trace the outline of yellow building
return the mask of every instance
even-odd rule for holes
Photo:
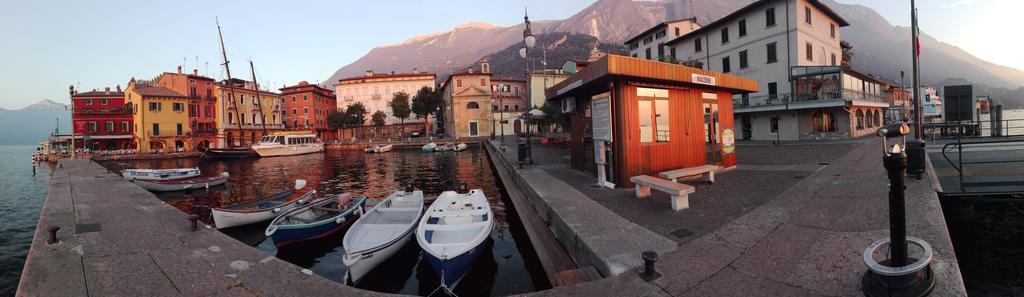
[[[443,86],[443,108],[445,124],[445,134],[457,138],[490,136],[493,130],[492,97],[489,67],[488,63],[481,63],[481,71],[475,71],[471,68],[459,73],[455,73],[448,77]]]
[[[134,125],[133,130],[136,146],[140,151],[145,152],[156,150],[172,151],[177,150],[190,150],[192,146],[190,138],[191,132],[188,115],[188,96],[164,87],[152,85],[148,82],[137,81],[133,78],[129,83],[125,91],[125,102],[131,103]]]
[[[280,94],[266,90],[259,90],[257,95],[257,85],[249,81],[238,79],[231,79],[230,86],[226,80],[216,84],[215,89],[217,117],[216,115],[217,142],[216,147],[221,148],[246,147],[257,142],[265,135],[284,130],[281,108],[284,99]]]

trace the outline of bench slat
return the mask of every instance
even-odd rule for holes
[[[631,177],[631,182],[648,186],[654,189],[671,194],[679,195],[693,193],[695,192],[695,188],[689,185],[671,182],[671,181],[645,175]]]
[[[662,172],[658,175],[664,178],[669,179],[707,173],[715,171],[720,170],[720,167],[716,165],[701,165],[701,166],[678,169]]]

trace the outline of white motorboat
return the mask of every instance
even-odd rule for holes
[[[297,191],[306,187],[306,180],[296,180],[294,190],[286,191],[253,201],[221,208],[215,208],[211,209],[212,217],[217,228],[221,229],[261,222],[273,219],[281,213],[294,208],[298,205],[304,204],[310,200],[317,191],[311,188],[301,193]]]
[[[466,193],[457,193],[453,191],[443,192],[430,206],[420,221],[416,231],[417,241],[423,250],[428,261],[441,278],[441,284],[450,291],[456,286],[458,282],[469,270],[476,258],[482,251],[494,225],[493,213],[485,196],[481,189],[474,189]]]
[[[436,143],[431,142],[421,147],[421,151],[426,152],[433,152],[438,147]]]
[[[468,147],[468,145],[464,143],[460,143],[456,145],[453,148],[454,151],[463,151],[467,149]]]
[[[197,177],[168,180],[144,180],[140,179],[132,180],[132,182],[147,190],[156,192],[177,191],[208,188],[221,185],[225,183],[230,175],[226,172],[221,173],[223,174],[217,176]]]
[[[343,246],[346,254],[342,261],[349,268],[345,278],[354,284],[358,284],[363,276],[387,259],[399,251],[412,237],[423,211],[424,203],[424,196],[422,191],[414,191],[410,188],[404,191],[395,191],[386,200],[382,201],[360,217],[345,234],[343,241]]]
[[[126,180],[171,180],[195,177],[201,174],[201,170],[197,167],[195,168],[160,169],[124,169],[121,174]]]
[[[379,153],[387,152],[392,150],[393,146],[390,144],[386,144],[388,145],[379,146],[376,152]]]
[[[322,152],[324,149],[324,145],[315,133],[307,131],[296,131],[292,132],[279,132],[263,137],[259,143],[252,146],[252,150],[262,157],[283,156],[306,154]]]

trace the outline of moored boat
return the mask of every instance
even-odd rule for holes
[[[316,153],[322,152],[324,148],[323,144],[314,132],[306,131],[293,131],[291,132],[278,132],[271,135],[264,136],[258,144],[252,146],[252,148],[260,157],[285,156]]]
[[[189,178],[198,176],[202,173],[198,167],[194,168],[161,169],[124,169],[121,173],[123,178],[130,180],[171,180]]]
[[[467,149],[468,147],[468,145],[464,143],[460,143],[456,145],[453,148],[454,151],[463,151]]]
[[[369,146],[364,149],[364,152],[369,153],[373,153],[377,152],[380,148],[379,146],[373,145],[374,146]]]
[[[430,206],[419,223],[416,233],[417,241],[423,250],[428,261],[441,278],[441,284],[450,291],[454,288],[474,263],[476,258],[482,251],[494,225],[493,212],[481,189],[474,189],[466,193],[457,193],[453,191],[443,192]]]
[[[316,191],[311,188],[303,192],[297,192],[305,187],[306,180],[296,180],[295,186],[294,190],[290,190],[253,201],[221,208],[213,208],[211,211],[216,227],[220,229],[250,224],[264,221],[272,219],[282,212],[287,211],[301,204],[305,204],[314,195]]]
[[[325,237],[335,233],[340,230],[349,223],[354,221],[356,216],[362,214],[367,198],[360,196],[354,198],[348,193],[333,197],[326,197],[303,206],[296,207],[277,216],[266,229],[265,235],[270,237],[278,249],[297,242]]]
[[[223,159],[241,158],[258,157],[259,155],[254,151],[250,148],[210,148],[204,151],[204,156],[208,158]]]
[[[226,172],[224,172],[220,175],[216,176],[197,177],[169,180],[144,180],[140,179],[132,180],[132,182],[147,190],[156,192],[177,191],[208,188],[221,185],[225,183],[230,175]]]
[[[437,144],[432,142],[431,143],[427,143],[427,144],[421,147],[421,151],[426,152],[433,152],[437,148]]]
[[[379,153],[387,152],[392,150],[393,146],[390,144],[386,144],[388,145],[379,146],[376,152]]]
[[[423,191],[413,191],[411,187],[403,191],[396,191],[361,216],[346,233],[343,240],[343,246],[346,254],[342,261],[348,268],[346,275],[346,279],[353,284],[357,284],[361,281],[362,277],[381,263],[395,254],[411,239],[421,217],[424,205]]]

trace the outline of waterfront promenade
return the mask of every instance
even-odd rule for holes
[[[651,199],[636,199],[632,189],[605,189],[592,186],[593,178],[587,174],[568,168],[567,151],[553,146],[533,145],[533,156],[538,164],[524,169],[511,168],[531,191],[549,194],[540,201],[557,201],[555,196],[589,199],[631,222],[679,244],[672,252],[661,254],[656,266],[664,276],[653,282],[660,290],[654,291],[640,279],[636,269],[589,284],[552,289],[545,294],[582,293],[613,282],[619,291],[647,295],[696,296],[861,296],[860,283],[866,268],[861,257],[865,247],[875,240],[888,237],[888,219],[887,178],[881,164],[880,144],[876,138],[851,141],[791,144],[779,146],[756,143],[741,143],[738,148],[739,166],[716,175],[716,183],[710,186],[699,180],[683,180],[698,189],[690,197],[690,208],[679,212],[670,210],[668,197],[661,193],[654,193]],[[932,296],[966,296],[965,290],[938,198],[929,180],[908,179],[907,190],[908,235],[924,239],[932,245],[936,255],[932,264],[937,281]],[[514,139],[505,139],[510,148],[502,155],[514,165],[516,156]],[[554,213],[549,225],[557,231],[561,214]],[[564,245],[575,240],[570,236],[558,236]],[[576,225],[575,230],[586,233],[586,226]],[[602,241],[629,240],[625,238],[607,238]],[[633,264],[638,266],[641,259],[637,255]],[[559,206],[534,206],[540,208]]]

